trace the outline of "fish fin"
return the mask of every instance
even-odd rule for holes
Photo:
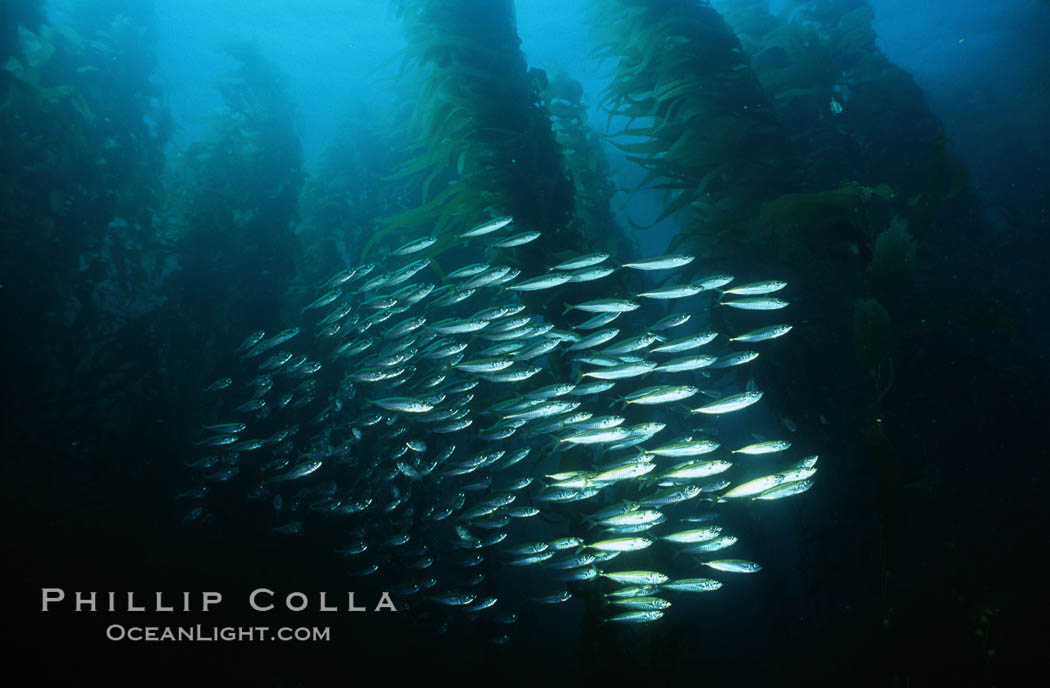
[[[564,309],[562,313],[563,317],[565,315],[570,311],[574,309],[574,306],[570,304],[566,303],[564,303],[565,308]]]

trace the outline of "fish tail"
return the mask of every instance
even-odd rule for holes
[[[674,410],[686,417],[692,416],[694,414],[699,413],[698,409],[691,409],[684,405],[677,407],[679,406],[674,407]]]
[[[569,312],[574,309],[574,306],[568,303],[564,303],[565,308],[562,312],[562,315],[566,315]]]

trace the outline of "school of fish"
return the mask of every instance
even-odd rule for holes
[[[177,496],[195,503],[183,521],[205,522],[216,484],[242,485],[247,498],[272,514],[274,536],[293,536],[323,521],[338,522],[345,539],[331,544],[352,576],[379,576],[402,609],[408,606],[489,621],[496,629],[515,622],[522,604],[560,604],[594,585],[606,601],[604,621],[625,624],[651,623],[667,613],[677,595],[716,591],[724,584],[715,574],[757,573],[762,565],[727,553],[739,539],[719,525],[719,512],[747,500],[776,500],[803,493],[813,485],[817,456],[786,460],[791,441],[758,437],[743,446],[722,446],[716,424],[724,414],[741,414],[764,397],[752,380],[741,384],[738,368],[758,358],[762,343],[787,335],[792,325],[770,324],[733,335],[694,329],[712,307],[773,312],[789,305],[776,295],[787,283],[775,280],[736,285],[733,275],[715,274],[679,281],[693,256],[665,255],[619,264],[607,253],[592,253],[567,259],[534,276],[498,262],[501,252],[537,239],[540,231],[515,231],[512,218],[500,216],[452,237],[424,237],[390,251],[383,259],[340,271],[304,300],[301,325],[270,336],[261,331],[249,335],[237,350],[241,370],[206,387],[206,395],[220,395],[218,416],[201,430],[194,456],[187,461],[192,484]],[[491,580],[504,567],[534,569],[541,593],[509,600]],[[645,566],[649,547],[692,558],[703,577],[676,578]],[[639,291],[574,301],[572,286],[604,279],[620,270]],[[529,309],[521,295],[556,289],[566,309]],[[435,260],[439,250],[452,271],[442,275]],[[498,645],[510,640],[505,630],[490,637]]]

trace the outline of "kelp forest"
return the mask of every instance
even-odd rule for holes
[[[1040,522],[1043,465],[1030,472],[1022,462],[1042,462],[1039,401],[1047,379],[1035,290],[1012,265],[1043,254],[1032,235],[995,226],[963,160],[913,78],[880,50],[867,0],[757,0],[587,0],[590,65],[532,64],[523,49],[513,0],[395,0],[387,14],[404,40],[388,57],[382,99],[328,85],[343,120],[317,156],[303,156],[304,114],[279,65],[257,43],[233,41],[220,47],[231,69],[198,77],[219,104],[194,137],[180,136],[156,47],[161,31],[153,2],[82,2],[56,20],[41,0],[10,0],[0,10],[0,242],[0,294],[7,324],[3,423],[7,554],[31,629],[79,644],[95,622],[86,615],[40,616],[38,589],[72,570],[66,587],[87,590],[239,590],[247,579],[277,590],[371,590],[346,575],[347,559],[299,538],[277,537],[257,513],[229,500],[188,523],[187,470],[203,424],[215,422],[218,400],[202,391],[237,365],[246,334],[294,327],[332,274],[385,257],[426,236],[427,281],[447,284],[462,231],[504,215],[540,237],[517,248],[495,248],[485,259],[532,276],[581,254],[696,256],[687,273],[772,277],[790,284],[792,334],[767,344],[748,371],[766,392],[763,438],[810,437],[823,467],[811,492],[772,511],[745,504],[739,534],[778,562],[737,590],[708,594],[688,613],[636,628],[601,623],[604,595],[579,592],[588,614],[524,615],[509,643],[491,645],[480,626],[464,635],[435,633],[427,617],[329,615],[336,639],[319,647],[278,648],[281,666],[268,666],[263,648],[239,644],[171,669],[180,678],[216,674],[219,661],[255,684],[307,685],[356,671],[402,671],[399,661],[452,680],[682,683],[794,683],[795,669],[811,683],[895,686],[1002,683],[1045,649],[1046,631],[1033,632],[1025,617],[1047,597],[1026,552],[1039,549],[1020,524]],[[75,651],[140,671],[187,651],[172,645],[132,652],[111,643]],[[571,303],[614,296],[630,287],[622,269],[605,279],[572,285]],[[537,289],[519,294],[531,312],[560,316],[567,296]],[[713,305],[710,329],[740,331],[736,312]],[[591,525],[576,517],[567,532],[588,538]],[[236,623],[233,603],[207,622]],[[595,68],[605,83],[600,94],[584,89]],[[556,380],[574,375],[560,360],[546,371]],[[672,236],[668,247],[651,243],[659,231]],[[49,654],[26,648],[37,663]]]

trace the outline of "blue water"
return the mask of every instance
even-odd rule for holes
[[[383,97],[374,87],[395,75],[391,62],[405,41],[385,0],[277,2],[187,0],[183,2],[157,1],[156,10],[161,27],[158,54],[183,142],[194,140],[206,126],[208,114],[221,103],[210,83],[230,67],[220,48],[225,41],[253,40],[287,77],[290,90],[303,113],[303,149],[308,162],[314,159],[335,131],[354,94]],[[993,139],[1009,150],[1027,149],[1030,163],[1046,165],[1047,128],[1036,125],[1046,117],[1046,36],[1050,34],[1050,8],[1037,0],[1009,0],[994,3],[935,0],[919,4],[905,0],[872,0],[879,48],[895,63],[913,75],[983,186],[1000,190],[1003,183],[979,172],[989,156],[979,140]],[[564,68],[583,83],[589,103],[595,104],[604,85],[603,70],[588,57],[588,4],[541,0],[523,0],[516,8],[522,47],[531,65]],[[62,17],[64,2],[53,2],[55,17]],[[715,6],[731,6],[731,0],[720,0]]]
[[[1009,0],[994,3],[933,0],[920,4],[903,0],[872,0],[879,47],[890,60],[914,76],[935,115],[944,123],[953,148],[963,156],[978,187],[992,203],[1030,203],[1047,189],[1050,132],[1038,124],[1048,119],[1046,36],[1050,35],[1050,8],[1037,0]],[[188,0],[184,2],[157,1],[156,10],[161,29],[157,46],[160,66],[179,129],[172,146],[185,146],[207,130],[210,115],[222,104],[212,85],[232,66],[221,48],[227,41],[254,41],[286,77],[289,89],[302,112],[302,144],[307,165],[315,160],[357,101],[373,104],[388,101],[404,39],[386,0],[274,2]],[[604,127],[605,117],[595,110],[609,72],[589,57],[588,3],[551,0],[525,0],[516,7],[522,48],[532,66],[564,69],[583,84],[595,126]],[[640,178],[637,172],[609,150],[616,163],[617,180],[627,189]],[[648,237],[655,250],[666,246],[674,229],[665,223]],[[644,193],[628,207],[643,218],[659,200]],[[56,16],[61,16],[64,2],[53,2]],[[1023,178],[1012,178],[1011,169],[1024,169]],[[731,0],[720,0],[715,6],[732,6]]]
[[[878,49],[900,88],[856,126],[826,127],[832,161],[870,162],[898,194],[893,205],[878,196],[837,224],[808,223],[739,247],[729,267],[719,255],[704,270],[786,279],[793,288],[791,316],[799,337],[759,359],[771,393],[750,427],[724,422],[722,432],[770,437],[789,431],[799,447],[822,456],[820,481],[810,494],[731,516],[770,568],[709,597],[680,603],[664,625],[598,637],[574,605],[525,614],[523,638],[500,651],[486,643],[481,623],[436,639],[429,616],[409,628],[392,619],[332,621],[347,643],[266,650],[248,645],[209,648],[117,646],[101,642],[100,618],[68,613],[58,624],[35,609],[40,586],[57,584],[95,589],[239,589],[257,584],[311,592],[359,583],[333,568],[310,537],[274,539],[270,511],[249,511],[242,498],[209,502],[215,522],[182,527],[189,504],[171,498],[186,482],[183,453],[212,399],[201,400],[197,378],[212,379],[238,363],[227,341],[263,325],[272,332],[301,323],[301,304],[315,297],[295,269],[328,258],[345,268],[378,218],[354,216],[342,245],[318,258],[294,239],[312,203],[299,194],[300,177],[274,190],[266,182],[288,170],[258,169],[237,179],[212,179],[210,216],[178,205],[181,180],[164,178],[230,117],[217,88],[237,65],[225,46],[248,41],[274,66],[297,113],[286,162],[309,181],[324,181],[324,155],[344,132],[400,128],[387,109],[406,83],[397,81],[406,40],[388,0],[155,0],[157,75],[177,129],[165,143],[167,160],[145,199],[113,204],[93,161],[76,158],[76,141],[59,140],[25,169],[0,176],[4,194],[31,173],[40,217],[14,217],[2,232],[5,267],[18,275],[1,275],[7,371],[5,542],[30,631],[21,640],[38,666],[66,651],[78,659],[55,672],[89,662],[180,674],[206,685],[234,683],[308,685],[446,678],[468,684],[630,680],[648,685],[710,680],[710,685],[1004,685],[1047,654],[1043,494],[1047,477],[1043,432],[1050,324],[1045,298],[1050,198],[1050,3],[1033,0],[871,0]],[[581,83],[592,129],[604,136],[626,123],[598,109],[613,66],[591,59],[590,0],[517,0],[517,29],[529,68],[566,72]],[[911,216],[917,247],[898,291],[888,290],[887,357],[868,370],[854,310],[871,295],[875,238],[898,213]],[[633,191],[645,172],[603,139],[613,182],[612,212],[621,228],[657,217],[666,199],[658,190]],[[626,229],[625,243],[642,255],[663,254],[688,223],[672,217],[643,232]],[[277,225],[222,199],[257,181]],[[76,20],[77,0],[49,0],[49,16],[55,24]],[[935,133],[944,127],[949,180],[938,179]],[[536,579],[516,569],[500,579],[503,591],[523,590]],[[820,127],[854,106],[845,95],[819,111]],[[174,215],[192,242],[156,235]],[[365,199],[391,170],[379,169],[368,183],[347,184]],[[725,312],[699,310],[690,327],[714,327]],[[579,248],[557,244],[535,272]],[[861,176],[848,169],[821,188],[791,187],[812,193]],[[385,159],[364,140],[358,150],[369,165]],[[16,134],[22,126],[3,103],[0,120]],[[215,615],[223,623],[245,623],[235,608]],[[337,539],[347,536],[328,520],[320,529]],[[79,244],[61,233],[80,229],[89,236]],[[211,254],[235,258],[211,270]],[[900,132],[880,130],[883,114]],[[84,147],[104,160],[109,147]],[[736,0],[711,3],[732,13]],[[0,143],[20,153],[23,139]]]

